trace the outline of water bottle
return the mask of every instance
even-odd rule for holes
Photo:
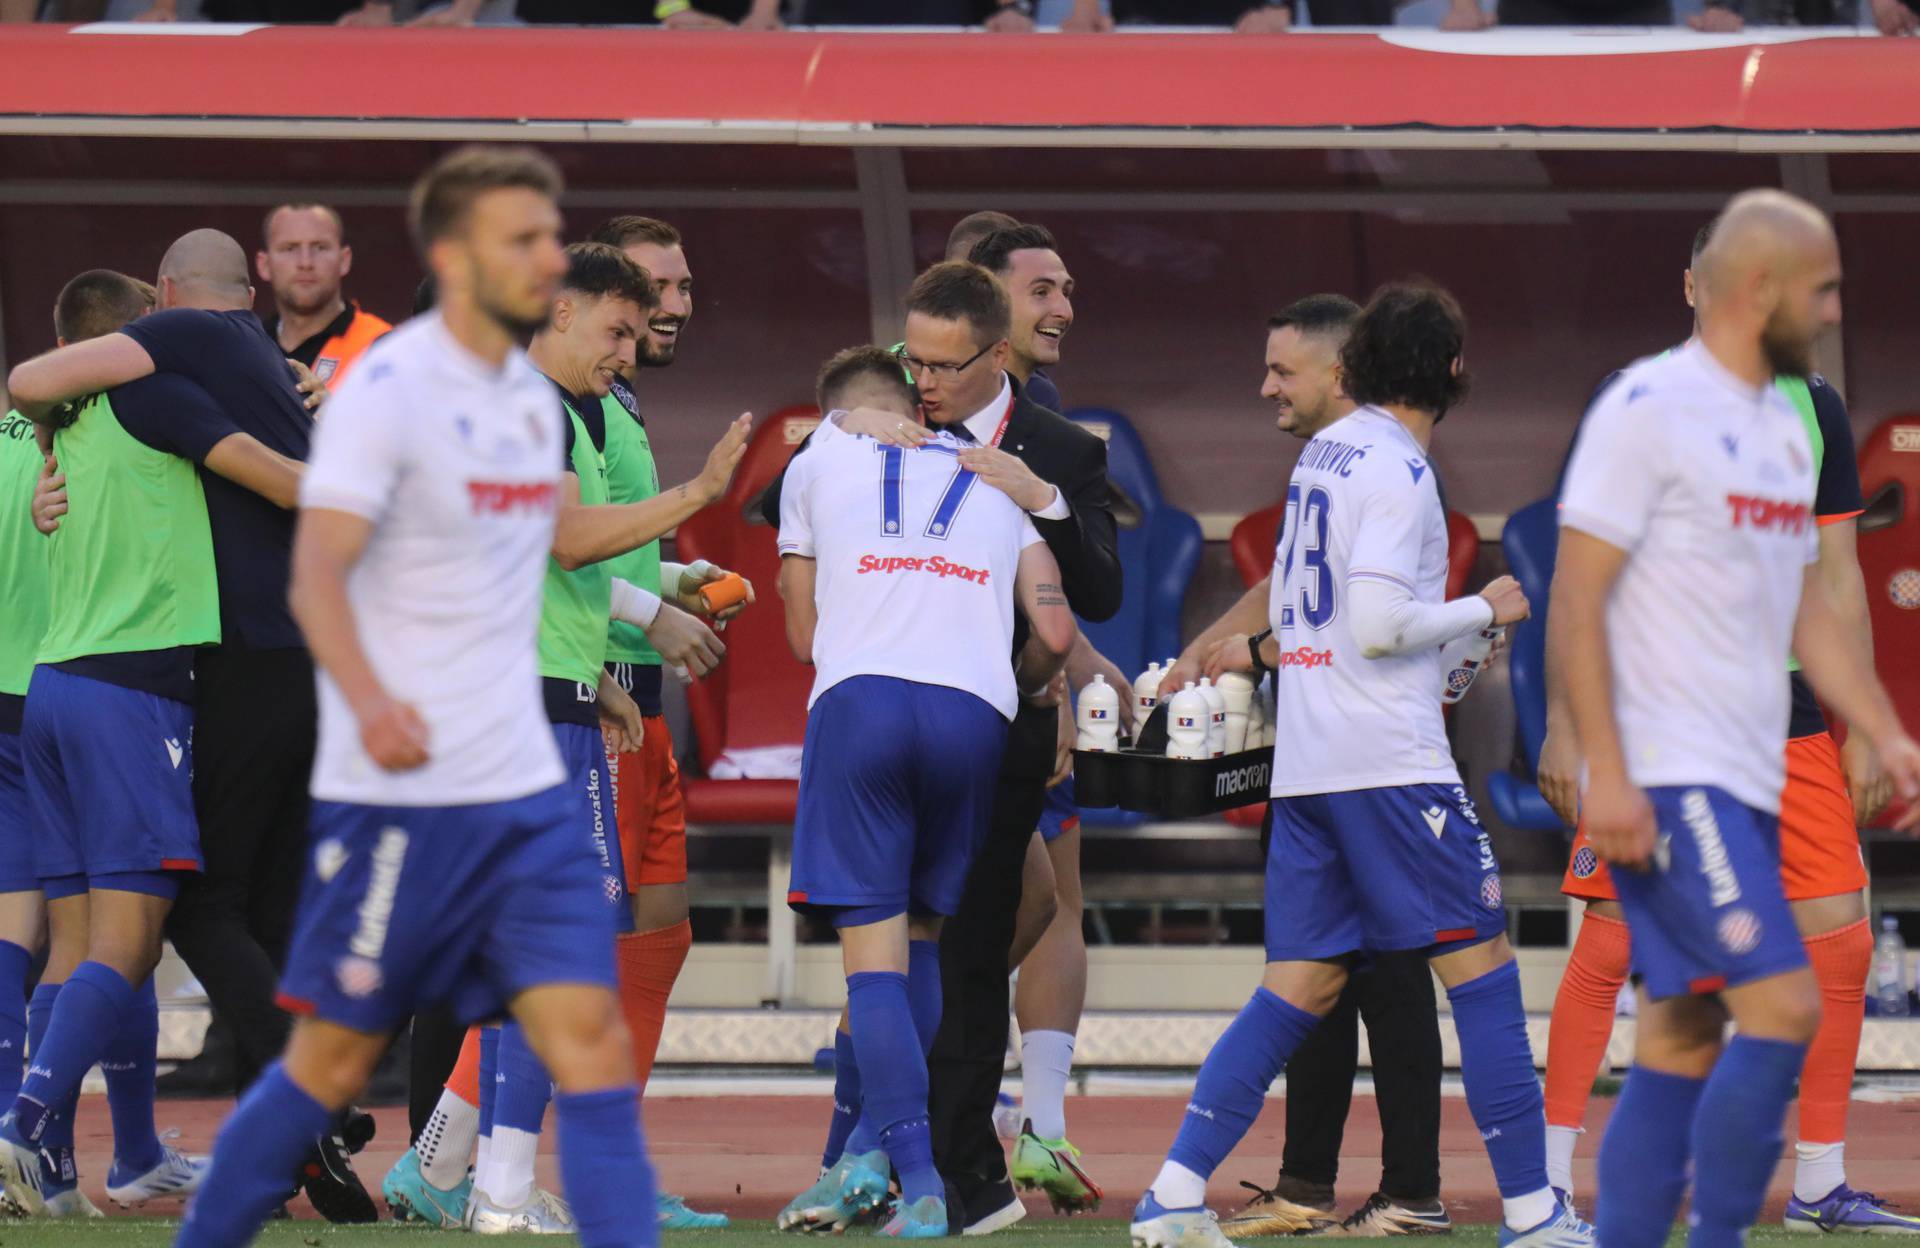
[[[1882,1017],[1906,1017],[1909,1013],[1905,968],[1905,946],[1898,928],[1897,918],[1883,915],[1881,932],[1875,943],[1873,962],[1872,983],[1877,1014]]]
[[[1092,752],[1113,752],[1118,749],[1119,709],[1119,692],[1107,684],[1103,674],[1095,673],[1090,684],[1083,687],[1077,700],[1077,727],[1076,750]]]
[[[1458,702],[1471,686],[1494,646],[1505,632],[1505,625],[1480,630],[1459,647],[1447,647],[1448,657],[1453,660],[1445,679],[1442,695],[1443,704],[1450,705]]]
[[[1207,743],[1208,754],[1212,757],[1223,757],[1226,752],[1226,703],[1223,695],[1213,684],[1210,678],[1202,677],[1199,683],[1199,691],[1207,704],[1209,713]]]
[[[1158,704],[1158,688],[1163,678],[1161,665],[1156,661],[1137,677],[1132,688],[1135,709],[1134,722],[1137,734],[1139,726],[1143,726]]]
[[[1208,739],[1211,715],[1208,702],[1192,681],[1169,699],[1169,713],[1167,723],[1168,739],[1165,753],[1167,757],[1178,759],[1204,759],[1210,756]]]

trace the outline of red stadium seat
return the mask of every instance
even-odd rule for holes
[[[1892,417],[1870,433],[1859,453],[1860,478],[1868,507],[1860,522],[1858,554],[1867,592],[1878,672],[1910,732],[1920,731],[1920,664],[1911,659],[1920,652],[1920,413]],[[1904,807],[1897,801],[1878,822],[1889,827]]]
[[[1245,516],[1232,530],[1229,545],[1236,569],[1249,588],[1270,573],[1273,561],[1276,539],[1285,504],[1276,504]],[[1447,599],[1457,598],[1462,594],[1478,558],[1480,543],[1476,528],[1469,517],[1457,511],[1448,512],[1449,564],[1446,591]]]
[[[786,639],[783,613],[775,588],[779,565],[775,531],[746,510],[781,472],[796,447],[820,421],[816,407],[798,406],[781,410],[755,431],[725,496],[679,526],[675,551],[684,562],[705,558],[745,576],[755,586],[756,604],[731,622],[723,637],[729,651],[716,672],[688,687],[688,700],[703,772],[727,750],[800,745],[804,736],[807,696],[813,680],[813,669],[793,658]],[[684,784],[690,823],[773,824],[793,822],[798,782],[786,780],[722,780],[688,777]]]

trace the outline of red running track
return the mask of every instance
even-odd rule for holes
[[[697,1209],[725,1211],[739,1218],[768,1219],[816,1174],[828,1102],[822,1097],[657,1097],[646,1101],[647,1138],[664,1189],[682,1195]],[[1068,1099],[1070,1135],[1085,1151],[1084,1164],[1108,1194],[1103,1216],[1124,1217],[1156,1171],[1183,1109],[1184,1098],[1107,1096]],[[1890,1197],[1908,1209],[1920,1208],[1920,1168],[1913,1164],[1920,1133],[1920,1104],[1854,1104],[1847,1152],[1851,1184]],[[1464,1101],[1451,1096],[1443,1102],[1442,1193],[1456,1219],[1471,1224],[1496,1220],[1498,1196]],[[1217,1208],[1237,1201],[1239,1179],[1269,1183],[1277,1171],[1283,1139],[1282,1101],[1271,1099],[1252,1133],[1217,1175],[1211,1193]],[[1340,1192],[1343,1209],[1364,1199],[1379,1176],[1380,1133],[1372,1097],[1356,1097],[1344,1148]],[[110,1208],[101,1189],[112,1147],[104,1097],[88,1096],[82,1099],[77,1136],[84,1187],[103,1208]],[[162,1101],[158,1107],[160,1126],[181,1128],[181,1146],[193,1151],[208,1148],[230,1101]],[[407,1124],[404,1108],[378,1110],[379,1135],[357,1162],[362,1179],[377,1196],[380,1179],[406,1146]],[[1593,1191],[1593,1153],[1613,1101],[1596,1098],[1590,1110],[1575,1181],[1585,1194]],[[1794,1120],[1789,1116],[1785,1164],[1778,1169],[1766,1219],[1777,1219],[1790,1185]],[[558,1187],[550,1129],[540,1159],[541,1182]],[[176,1215],[179,1202],[155,1202],[146,1213]],[[1028,1199],[1032,1215],[1051,1217],[1043,1199]],[[294,1202],[295,1216],[314,1217],[303,1200]]]

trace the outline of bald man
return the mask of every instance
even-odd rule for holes
[[[303,869],[308,787],[317,721],[312,664],[286,604],[294,515],[207,473],[204,481],[218,579],[221,645],[197,653],[193,785],[204,870],[184,881],[165,931],[235,1034],[239,1089],[244,1089],[285,1045],[291,1022],[273,1001]],[[23,410],[95,392],[156,373],[182,376],[199,384],[241,430],[290,460],[306,460],[313,425],[283,353],[254,315],[248,256],[236,239],[216,229],[185,233],[166,250],[157,275],[158,310],[115,333],[54,351],[16,368],[11,382]],[[372,1221],[377,1214],[338,1137],[327,1138],[306,1170],[305,1186],[318,1211],[334,1221]]]
[[[1697,266],[1699,336],[1679,350],[1632,366],[1595,402],[1572,457],[1561,502],[1562,529],[1549,626],[1589,783],[1581,801],[1586,833],[1597,857],[1609,865],[1630,932],[1641,1000],[1634,1064],[1601,1146],[1597,1238],[1609,1248],[1652,1248],[1664,1244],[1692,1173],[1691,1248],[1735,1248],[1757,1215],[1781,1148],[1784,1111],[1820,1017],[1820,993],[1781,883],[1778,823],[1791,699],[1785,682],[1765,678],[1796,655],[1815,692],[1871,742],[1899,791],[1920,794],[1920,757],[1816,569],[1815,470],[1805,423],[1773,381],[1810,374],[1815,337],[1839,319],[1840,254],[1829,222],[1809,204],[1774,190],[1738,195],[1723,213]],[[1738,1035],[1722,1040],[1729,1017]]]

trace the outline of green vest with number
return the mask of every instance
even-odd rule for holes
[[[657,495],[661,486],[646,427],[611,393],[601,400],[606,428],[605,459],[609,500],[618,504],[643,502]],[[607,562],[612,575],[657,595],[661,593],[660,544],[657,539]],[[639,626],[615,620],[609,624],[606,652],[607,661],[659,666],[662,658]]]
[[[48,617],[48,541],[33,527],[30,504],[43,460],[35,439],[33,423],[11,410],[0,423],[0,584],[7,598],[6,623],[0,630],[0,694],[25,695]]]
[[[540,675],[597,687],[605,660],[610,602],[611,568],[606,560],[571,571],[566,570],[550,555],[543,588],[537,647]],[[572,470],[579,480],[580,503],[585,506],[605,505],[609,498],[604,455],[595,447],[582,417],[568,403],[566,412],[573,429]]]
[[[66,481],[69,509],[48,541],[48,621],[36,661],[52,663],[88,656],[217,644],[221,638],[213,546],[201,482],[195,463],[142,444],[121,426],[106,394],[86,401],[75,422],[55,435],[55,454]]]

